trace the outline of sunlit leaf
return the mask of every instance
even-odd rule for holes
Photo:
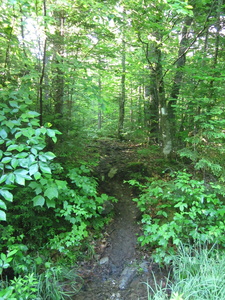
[[[51,174],[51,170],[49,166],[45,163],[43,162],[39,162],[39,166],[41,171],[44,173]]]
[[[0,136],[2,139],[6,139],[8,135],[6,131],[3,129],[1,129],[0,132]]]
[[[12,202],[13,200],[13,194],[8,191],[9,190],[0,189],[0,194],[1,194],[4,199],[5,197],[5,200]]]
[[[34,164],[29,167],[29,175],[31,176],[38,172],[39,167],[37,163]]]
[[[6,213],[2,210],[0,210],[0,221],[6,221]]]
[[[54,198],[58,197],[58,191],[57,187],[54,186],[52,187],[47,188],[47,189],[44,194],[44,196],[48,197],[48,199],[52,200]]]
[[[1,199],[0,201],[0,209],[2,209],[6,210],[7,208],[5,202],[4,203]]]
[[[54,200],[46,199],[46,204],[48,208],[52,207],[55,208],[55,201]]]
[[[39,195],[37,195],[37,196],[33,198],[33,202],[34,206],[43,206],[45,202],[45,198],[43,196]]]

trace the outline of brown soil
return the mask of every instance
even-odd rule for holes
[[[132,188],[128,183],[124,183],[124,180],[130,179],[130,162],[137,162],[136,150],[138,146],[125,144],[116,142],[102,141],[99,147],[101,150],[101,158],[98,167],[96,171],[102,180],[101,187],[101,191],[117,198],[118,202],[114,204],[114,217],[110,224],[105,228],[104,237],[99,243],[97,252],[98,254],[91,263],[84,264],[80,271],[84,281],[81,290],[73,299],[82,300],[106,300],[110,299],[119,300],[147,300],[147,282],[153,289],[156,282],[165,285],[167,271],[161,268],[152,261],[150,251],[143,251],[137,242],[137,238],[141,232],[138,220],[140,216],[140,212],[133,200],[134,196]],[[121,273],[128,266],[135,267],[137,271],[135,276],[126,289],[120,289]],[[113,167],[116,171],[115,175],[109,174]],[[141,172],[139,161],[137,166],[137,172]],[[132,172],[136,172],[133,167]]]

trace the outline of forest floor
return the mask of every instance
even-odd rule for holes
[[[139,300],[148,299],[147,290],[147,282],[154,290],[155,282],[165,287],[168,274],[168,270],[160,268],[151,258],[151,251],[143,250],[137,242],[137,238],[141,232],[139,223],[141,214],[134,201],[136,191],[125,181],[130,179],[134,176],[139,177],[149,176],[156,171],[156,167],[157,161],[149,162],[148,158],[144,156],[140,157],[137,152],[144,147],[139,145],[106,140],[98,141],[97,147],[100,153],[100,159],[96,170],[98,177],[102,179],[100,186],[101,192],[117,198],[118,202],[114,204],[114,216],[112,220],[104,229],[103,236],[95,245],[96,253],[91,261],[84,263],[80,266],[79,272],[83,280],[82,287],[79,293],[72,299],[83,300]]]

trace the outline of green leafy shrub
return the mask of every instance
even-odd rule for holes
[[[55,300],[68,299],[68,296],[76,293],[79,288],[81,280],[77,274],[76,270],[71,268],[63,267],[54,264],[47,260],[48,258],[41,256],[33,257],[24,252],[28,249],[24,246],[18,245],[14,245],[14,250],[8,252],[7,255],[1,252],[0,259],[0,299],[14,300],[35,299],[44,299]],[[12,279],[7,278],[5,280],[2,275],[3,270],[8,268],[13,266],[16,276]]]
[[[25,300],[25,299],[29,300],[31,299],[35,299],[37,300],[38,285],[38,281],[34,274],[29,274],[22,277],[20,276],[16,278],[10,282],[10,286],[13,287],[14,292],[13,292],[12,296],[19,300],[21,299]]]
[[[90,177],[90,169],[83,165],[79,168],[70,169],[68,176],[68,180],[70,187],[65,187],[60,194],[59,199],[63,205],[55,209],[56,215],[61,218],[63,218],[71,224],[71,230],[62,232],[54,236],[50,241],[50,247],[59,251],[65,254],[68,254],[69,248],[81,246],[83,240],[88,237],[91,228],[99,230],[105,223],[108,219],[101,216],[100,214],[103,209],[104,202],[109,201],[116,201],[116,199],[105,194],[98,195],[98,189],[97,191],[98,184],[95,178]]]
[[[55,156],[51,151],[44,151],[46,144],[46,137],[50,137],[55,143],[57,139],[55,135],[60,133],[52,129],[39,126],[38,113],[29,109],[32,102],[30,99],[30,95],[31,91],[26,87],[21,87],[16,90],[12,87],[8,86],[8,90],[2,91],[1,95],[0,110],[0,120],[1,124],[0,135],[0,168],[1,172],[0,183],[0,220],[6,220],[6,201],[13,202],[13,191],[16,186],[25,186],[27,181],[34,181],[39,180],[46,175],[51,174],[50,162]]]
[[[195,130],[191,131],[188,136],[185,137],[186,147],[178,151],[179,155],[189,159],[195,169],[200,171],[205,180],[206,174],[212,174],[216,177],[224,181],[225,177],[225,174],[223,166],[225,162],[224,155],[225,152],[224,147],[224,143],[225,133],[224,131],[225,121],[223,116],[224,112],[220,103],[216,104],[210,99],[205,97],[203,98],[199,98],[197,99],[199,107],[201,107],[201,113],[195,114],[193,117],[194,126]]]
[[[184,171],[182,172],[177,172],[170,181],[158,180],[152,182],[145,186],[141,185],[143,192],[139,198],[134,199],[140,209],[143,213],[142,219],[143,235],[138,238],[142,246],[149,245],[155,249],[153,256],[157,262],[169,262],[174,254],[178,245],[183,242],[198,240],[202,242],[208,241],[211,243],[217,243],[221,245],[225,244],[225,227],[224,216],[225,212],[224,195],[224,189],[220,184],[210,183],[206,184],[205,182],[194,179],[192,175]],[[134,185],[140,184],[131,179],[130,183]]]

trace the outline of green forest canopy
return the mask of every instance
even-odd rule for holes
[[[172,151],[180,149],[191,139],[191,144],[203,143],[211,139],[217,142],[223,135],[223,89],[224,69],[223,40],[224,8],[223,1],[103,1],[34,1],[2,1],[1,26],[1,81],[2,91],[13,89],[25,89],[32,101],[32,109],[39,112],[41,125],[51,123],[58,129],[65,129],[65,123],[71,122],[77,131],[85,130],[89,136],[100,135],[116,135],[120,138],[131,137],[139,134],[144,142],[147,138],[160,144],[166,156]],[[71,124],[66,126],[71,128]]]

